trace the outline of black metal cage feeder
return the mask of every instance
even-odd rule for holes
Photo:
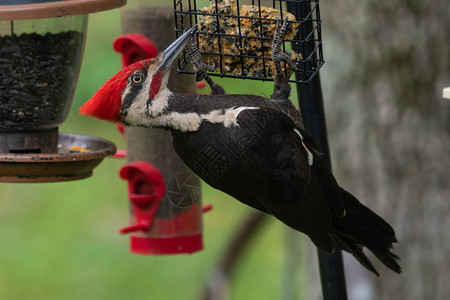
[[[295,80],[290,78],[289,82],[300,83],[307,83],[311,81],[324,63],[322,50],[320,13],[318,0],[275,0],[271,1],[251,0],[212,0],[202,6],[198,3],[206,1],[186,0],[174,0],[175,24],[175,29],[179,35],[187,28],[197,24],[199,28],[197,36],[199,50],[205,62],[215,66],[215,70],[207,73],[213,76],[240,78],[262,80],[272,80],[273,73],[270,48],[277,20],[288,18],[288,27],[283,44],[283,48],[297,64]],[[186,53],[179,61],[179,72],[193,74],[186,67],[190,61]],[[286,66],[285,71],[288,78],[295,71]]]

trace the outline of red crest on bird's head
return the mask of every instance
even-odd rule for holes
[[[123,69],[106,82],[83,106],[79,108],[79,114],[82,115],[89,116],[115,123],[121,122],[121,118],[120,114],[122,102],[121,96],[128,82],[128,79],[134,71],[146,69],[153,61],[153,59],[147,59],[134,63]]]

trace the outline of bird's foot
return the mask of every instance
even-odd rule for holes
[[[287,18],[283,20],[284,21],[280,29],[280,19],[277,20],[275,31],[272,43],[271,55],[273,63],[275,68],[274,85],[274,90],[271,99],[283,100],[288,101],[287,103],[291,104],[289,100],[289,97],[291,89],[287,78],[281,67],[281,62],[283,61],[289,65],[293,69],[297,69],[296,65],[289,57],[286,53],[281,50],[281,45],[282,45],[287,26]]]
[[[215,70],[215,65],[208,65],[202,61],[202,57],[198,49],[197,44],[194,40],[193,36],[191,39],[191,43],[189,47],[190,59],[196,73],[196,81],[200,81],[204,79],[208,76],[205,71],[211,71],[211,72]]]
[[[276,75],[280,75],[283,74],[281,66],[282,61],[286,63],[293,69],[299,69],[296,63],[290,59],[289,55],[282,51],[281,47],[287,27],[287,22],[288,18],[285,18],[281,27],[281,29],[279,25],[281,19],[277,19],[277,21],[274,35],[271,48],[271,55],[276,71]]]
[[[213,95],[222,94],[226,94],[225,90],[221,86],[214,82],[211,78],[206,72],[207,71],[211,72],[215,71],[215,65],[208,65],[202,61],[202,58],[197,46],[197,44],[192,36],[191,41],[189,48],[190,58],[193,65],[196,76],[196,81],[200,81],[204,79],[210,87]]]

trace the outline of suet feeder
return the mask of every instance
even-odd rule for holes
[[[77,82],[84,48],[87,26],[88,14],[119,7],[125,4],[126,0],[2,0],[0,4],[0,181],[9,182],[40,182],[63,181],[84,178],[90,176],[94,167],[106,156],[114,153],[115,146],[107,141],[91,137],[70,134],[58,133],[58,127],[67,119]]]
[[[285,65],[284,70],[289,82],[296,83],[309,83],[316,75],[324,63],[322,50],[321,23],[318,0],[276,0],[270,1],[240,0],[212,0],[208,2],[195,0],[174,0],[175,28],[178,36],[186,29],[197,23],[198,27],[197,36],[198,47],[204,61],[210,65],[209,75],[214,76],[273,81],[274,69],[270,53],[271,45],[277,21],[287,19],[287,28],[282,48],[296,64],[295,68]],[[180,72],[192,74],[186,67],[189,63],[189,57],[187,53],[180,59],[178,68]],[[295,70],[295,77],[290,78]]]

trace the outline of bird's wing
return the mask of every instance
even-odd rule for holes
[[[266,186],[270,186],[270,191],[275,191],[274,195],[267,196],[263,198],[274,203],[275,199],[277,203],[298,201],[303,196],[309,183],[311,174],[308,162],[308,154],[300,138],[296,132],[296,128],[295,124],[291,118],[279,110],[270,106],[263,106],[256,110],[247,110],[242,112],[237,119],[237,123],[241,132],[245,134],[247,140],[254,140],[253,147],[249,147],[248,151],[245,152],[246,157],[242,161],[248,163],[247,169],[257,170],[261,175],[259,179],[265,183],[261,190]]]
[[[253,190],[251,194],[257,194],[259,202],[273,215],[288,226],[308,234],[317,246],[325,251],[332,252],[335,246],[330,236],[332,220],[332,209],[327,194],[319,180],[319,175],[314,172],[319,159],[317,154],[311,147],[306,133],[299,131],[294,122],[290,117],[278,110],[269,108],[262,108],[257,110],[245,111],[238,120],[241,129],[252,128],[260,138],[257,144],[258,148],[254,148],[247,152],[249,157],[244,159],[245,163],[253,162],[246,166],[246,170],[258,171],[259,176],[252,175],[259,182],[253,186],[258,190]],[[264,127],[260,131],[254,127],[256,122],[257,127]],[[245,174],[247,178],[249,174]]]
[[[260,109],[255,111],[247,111],[238,120],[238,124],[242,127],[248,124],[247,126],[253,127],[257,124],[264,126],[266,133],[269,127],[275,131],[269,144],[273,147],[278,147],[278,152],[272,156],[276,162],[278,167],[274,169],[276,174],[282,177],[289,176],[290,180],[283,180],[277,176],[279,182],[283,182],[287,186],[281,190],[285,201],[294,201],[302,196],[311,180],[311,177],[315,177],[318,184],[315,188],[321,188],[331,211],[336,215],[341,217],[345,215],[345,204],[341,189],[329,168],[321,158],[322,153],[314,139],[307,133],[299,127],[292,117],[275,107],[269,106],[264,106]],[[282,141],[277,140],[281,135],[283,137]],[[291,187],[300,185],[300,189]]]
[[[328,202],[331,209],[333,213],[340,217],[344,216],[346,207],[345,206],[344,198],[342,194],[342,188],[338,184],[330,169],[321,158],[322,153],[315,141],[311,136],[302,129],[298,129],[302,136],[304,145],[309,149],[310,149],[313,156],[313,164],[311,168],[312,176],[317,177],[318,181],[321,185],[324,190]]]

